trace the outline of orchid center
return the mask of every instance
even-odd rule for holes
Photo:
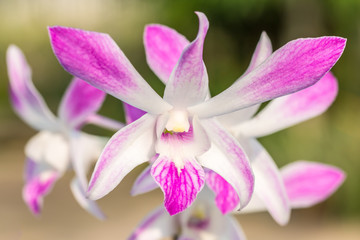
[[[169,118],[166,124],[164,132],[171,133],[177,133],[188,132],[190,127],[190,124],[188,119],[188,115],[186,111],[176,110],[171,110],[169,114]]]

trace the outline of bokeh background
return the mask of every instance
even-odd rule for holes
[[[15,44],[23,50],[33,70],[33,81],[52,110],[56,113],[58,104],[71,76],[62,69],[53,54],[48,39],[47,26],[61,25],[108,33],[112,36],[139,72],[160,95],[165,88],[151,71],[146,63],[142,39],[144,26],[149,23],[159,23],[170,26],[190,39],[195,37],[199,25],[194,10],[205,12],[210,22],[210,28],[205,43],[204,60],[208,70],[211,93],[215,95],[228,87],[246,68],[261,33],[264,29],[270,37],[275,50],[294,38],[334,35],[348,38],[347,46],[343,55],[333,70],[339,81],[339,95],[330,109],[321,116],[267,137],[260,139],[280,167],[294,160],[309,160],[332,164],[342,168],[348,175],[343,186],[327,201],[310,209],[294,211],[289,226],[279,227],[267,213],[237,216],[249,239],[360,239],[360,72],[360,0],[301,0],[276,0],[272,1],[260,0],[170,0],[51,0],[0,0],[0,189],[0,239],[125,239],[140,220],[154,207],[162,203],[162,195],[159,191],[133,198],[128,193],[132,182],[144,166],[138,168],[124,180],[121,185],[98,202],[108,216],[108,221],[100,222],[81,209],[74,200],[68,186],[73,173],[65,175],[46,199],[42,216],[37,218],[33,217],[22,201],[21,192],[23,183],[22,176],[24,157],[23,149],[26,142],[36,132],[27,126],[13,113],[8,100],[8,82],[5,59],[6,50],[9,44]],[[100,112],[105,115],[123,121],[122,104],[117,100],[109,96]],[[111,132],[89,127],[88,132],[111,136]]]

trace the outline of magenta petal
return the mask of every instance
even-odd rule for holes
[[[203,60],[203,47],[206,34],[209,26],[209,22],[204,14],[197,12],[199,19],[199,29],[197,38],[184,49],[180,58],[170,76],[170,78],[166,85],[164,95],[164,99],[175,107],[185,107],[193,105],[203,101],[208,93],[208,78]]]
[[[204,171],[201,166],[197,163],[195,159],[190,160],[182,159],[184,162],[184,167],[180,170],[176,167],[174,162],[166,156],[160,156],[155,162],[152,167],[151,172],[152,175],[161,188],[164,194],[164,204],[166,208],[170,215],[174,215],[184,210],[191,205],[196,198],[198,192],[200,192],[204,185],[205,179],[205,175]]]
[[[319,115],[326,111],[333,102],[334,101],[338,91],[338,87],[337,80],[330,71],[314,85],[298,92],[273,100],[254,118],[241,127],[241,132],[243,135],[250,136],[259,137],[267,135],[291,126]]]
[[[43,197],[47,195],[50,191],[58,178],[58,173],[53,170],[40,171],[41,167],[36,163],[30,159],[27,159],[27,163],[25,171],[25,180],[26,182],[22,192],[24,200],[33,214],[40,215],[43,203]]]
[[[119,99],[148,112],[158,114],[171,108],[147,83],[134,68],[110,36],[105,34],[57,26],[49,28],[50,39],[54,52],[62,66],[71,74],[84,80],[96,87]]]
[[[89,116],[96,113],[101,107],[106,95],[104,92],[92,86],[86,82],[78,78],[74,78],[68,88],[63,98],[59,108],[59,117],[66,123],[71,127],[76,128],[83,124]]]
[[[142,173],[139,175],[135,181],[131,190],[131,195],[134,196],[148,192],[153,190],[159,187],[157,183],[155,181],[151,174],[151,166],[148,166],[148,167],[144,169]]]
[[[343,182],[345,178],[345,173],[340,169],[333,166],[314,162],[298,161],[287,165],[281,169],[281,172],[285,183],[285,187],[291,203],[292,207],[299,208],[309,207],[318,203],[324,200],[334,193]]]
[[[183,36],[174,30],[166,26],[156,24],[152,24],[145,27],[144,38],[145,51],[148,64],[155,74],[165,83],[167,82],[169,78],[171,73],[179,59],[183,50],[190,42]]]
[[[126,123],[129,124],[135,121],[144,115],[146,112],[133,106],[128,104],[124,102],[123,105],[125,113],[125,115]]]
[[[346,39],[338,37],[322,37],[318,38],[312,38],[300,39],[292,41],[276,51],[260,65],[236,83],[218,95],[199,105],[189,108],[189,111],[198,114],[199,118],[209,117],[224,114],[275,98],[301,90],[314,84],[319,80],[330,70],[340,57],[345,47]]]
[[[227,181],[218,174],[210,170],[206,171],[206,183],[212,191],[214,191],[216,195],[215,199],[216,205],[223,214],[226,214],[234,210],[238,205],[240,201],[236,191],[235,190]]]
[[[48,108],[42,97],[33,85],[31,78],[31,70],[23,54],[19,48],[13,45],[8,48],[6,58],[10,85],[9,89],[10,93],[10,98],[13,108],[22,120],[37,130],[54,130],[58,129],[55,117]]]

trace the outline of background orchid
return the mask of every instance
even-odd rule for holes
[[[208,188],[204,188],[192,206],[185,211],[175,216],[169,216],[163,208],[159,207],[148,215],[139,225],[128,239],[131,240],[158,240],[163,238],[176,236],[176,239],[199,240],[208,240],[213,239],[226,240],[233,239],[242,240],[246,239],[245,235],[235,219],[230,214],[224,215],[218,210],[214,203],[215,200],[213,194]],[[285,184],[285,189],[289,202],[290,208],[303,208],[310,207],[328,198],[343,182],[345,176],[342,170],[332,166],[314,162],[298,161],[285,166],[281,170],[281,177]],[[248,213],[266,210],[267,203],[256,196],[251,199],[249,204],[240,213]]]
[[[95,168],[89,187],[89,196],[94,199],[100,198],[112,190],[123,178],[126,174],[139,164],[150,160],[154,156],[158,156],[152,165],[151,174],[163,190],[165,197],[165,206],[170,214],[175,214],[189,206],[205,183],[205,173],[201,166],[214,171],[235,189],[239,199],[239,208],[244,207],[250,199],[253,189],[253,178],[247,157],[238,143],[224,128],[211,118],[215,116],[225,114],[257,104],[264,101],[300,90],[315,83],[333,66],[340,56],[345,46],[345,39],[334,37],[311,38],[292,41],[274,53],[261,64],[219,95],[204,101],[208,93],[207,76],[202,59],[203,42],[208,28],[208,22],[204,14],[198,13],[200,24],[197,38],[183,49],[181,56],[172,71],[167,82],[163,101],[140,76],[113,41],[108,35],[63,27],[50,27],[51,42],[56,56],[64,68],[72,74],[81,78],[98,88],[130,104],[147,112],[144,116],[116,133],[107,144]],[[206,158],[199,157],[211,147],[216,154]],[[218,193],[222,199],[224,192]],[[135,150],[141,148],[142,152]]]
[[[77,78],[73,79],[62,100],[59,109],[59,118],[55,117],[48,108],[43,99],[34,86],[31,79],[31,70],[23,54],[19,48],[13,45],[8,48],[7,55],[8,72],[10,81],[10,95],[13,108],[20,118],[32,127],[40,132],[30,139],[25,148],[26,159],[25,172],[25,185],[23,189],[23,197],[30,210],[36,215],[40,214],[43,203],[43,197],[48,194],[57,180],[63,175],[65,171],[71,168],[75,171],[75,177],[71,183],[71,189],[75,198],[82,207],[100,219],[105,217],[94,201],[87,199],[85,193],[87,186],[86,174],[94,160],[96,160],[106,142],[106,138],[95,136],[80,132],[80,128],[87,122],[94,122],[110,128],[118,128],[122,127],[114,121],[95,114],[101,106],[106,94]]]

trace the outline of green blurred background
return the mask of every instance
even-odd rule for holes
[[[347,174],[346,182],[328,201],[311,210],[324,216],[339,219],[359,219],[360,215],[360,143],[360,0],[304,0],[300,1],[288,0],[276,0],[272,1],[260,0],[194,0],[190,1],[178,0],[155,0],[151,1],[139,0],[52,0],[0,0],[0,88],[0,140],[2,171],[7,173],[7,163],[14,164],[10,179],[15,179],[15,187],[11,188],[5,183],[0,183],[2,196],[9,196],[4,188],[11,189],[13,195],[21,198],[21,177],[23,158],[23,146],[27,139],[35,133],[13,113],[8,100],[8,81],[5,60],[5,53],[9,44],[15,44],[23,50],[33,70],[33,82],[44,97],[52,110],[56,112],[58,104],[71,76],[61,68],[53,54],[48,39],[47,26],[61,25],[108,33],[112,36],[142,76],[162,95],[164,87],[147,66],[142,41],[143,27],[149,23],[159,23],[170,26],[191,40],[196,36],[198,21],[194,11],[204,11],[210,22],[210,28],[206,40],[204,51],[204,60],[208,70],[211,93],[215,95],[228,87],[246,68],[261,33],[264,29],[272,40],[273,48],[277,49],[289,41],[301,37],[314,37],[326,35],[337,35],[348,39],[347,46],[343,55],[333,70],[339,81],[339,95],[330,109],[323,115],[291,128],[261,139],[263,143],[279,166],[295,160],[309,160],[332,164],[342,168]],[[123,121],[122,107],[120,101],[108,96],[101,113]],[[110,135],[110,132],[103,132],[89,127],[89,131]],[[29,215],[21,200],[16,200],[27,215]],[[0,203],[4,209],[7,202],[3,199]],[[19,153],[8,153],[9,149],[13,149]],[[53,195],[62,196],[59,191]],[[20,237],[15,239],[29,239]]]

